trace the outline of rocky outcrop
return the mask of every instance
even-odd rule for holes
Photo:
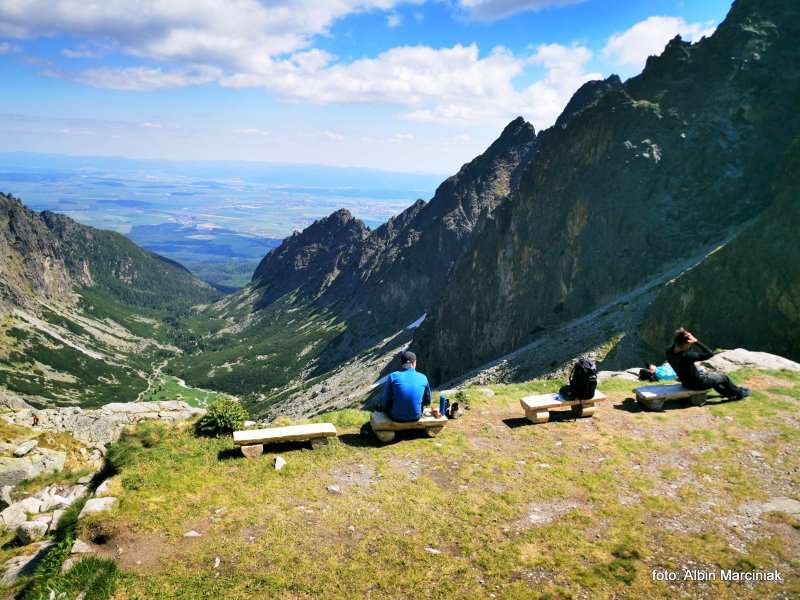
[[[800,130],[800,118],[795,108],[800,102],[800,62],[795,41],[800,35],[800,6],[775,0],[739,0],[713,35],[693,45],[674,38],[661,56],[649,59],[643,73],[619,86],[612,85],[596,100],[569,117],[565,127],[556,126],[539,134],[537,155],[523,174],[518,192],[486,221],[414,340],[422,368],[440,382],[516,349],[634,289],[655,275],[719,242],[729,239],[772,204],[770,188],[785,152]],[[732,330],[739,321],[729,320]]]
[[[183,305],[210,300],[218,295],[209,286],[196,279],[180,265],[147,252],[120,234],[96,229],[78,223],[66,216],[46,211],[38,213],[27,208],[16,197],[0,193],[0,252],[4,259],[0,266],[0,299],[12,305],[30,307],[39,299],[62,300],[84,287],[96,287],[125,304],[150,307],[157,305]]]
[[[66,432],[90,447],[101,449],[117,440],[125,426],[147,419],[158,419],[166,421],[177,421],[189,419],[205,413],[203,409],[194,408],[182,401],[157,401],[153,402],[112,403],[105,405],[99,409],[85,410],[75,407],[52,409],[28,409],[2,413],[0,417],[10,423],[29,427],[35,430]]]
[[[771,370],[786,370],[800,373],[800,364],[780,356],[763,352],[757,352],[739,348],[737,349],[724,351],[717,354],[709,360],[701,363],[702,366],[711,370],[724,373],[728,373],[743,368],[751,368]]]
[[[33,478],[41,474],[61,471],[64,467],[66,459],[66,453],[60,451],[43,448],[36,448],[21,457],[0,457],[0,486],[15,485],[25,480]]]
[[[54,484],[46,487],[34,494],[11,504],[0,512],[0,524],[8,529],[16,529],[22,524],[28,521],[28,516],[49,515],[53,517],[56,511],[63,510],[88,494],[88,486],[82,484],[70,485]],[[56,518],[53,528],[58,524]],[[52,523],[53,519],[47,522]]]
[[[428,204],[420,200],[372,232],[346,210],[340,210],[288,238],[264,258],[253,276],[253,285],[261,292],[257,307],[268,305],[282,295],[295,291],[301,298],[318,299],[325,305],[337,305],[337,312],[343,316],[356,315],[352,320],[369,317],[371,327],[384,332],[418,318],[428,308],[479,227],[480,222],[517,188],[523,170],[532,160],[538,146],[537,137],[533,126],[520,117],[509,123],[499,137],[484,153],[462,167],[457,174],[444,181]]]

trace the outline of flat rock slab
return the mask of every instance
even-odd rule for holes
[[[233,440],[236,445],[242,446],[291,441],[305,441],[320,438],[337,436],[337,431],[334,425],[330,423],[298,425],[253,430],[234,431]]]
[[[445,416],[437,417],[423,417],[417,421],[407,422],[397,422],[392,420],[383,412],[372,412],[370,422],[373,431],[395,431],[417,429],[440,428],[447,424],[448,420]]]

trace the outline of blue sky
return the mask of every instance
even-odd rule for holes
[[[236,159],[354,166],[448,174],[483,150],[509,120],[521,114],[539,129],[551,125],[575,89],[585,81],[618,72],[624,79],[640,71],[648,54],[657,53],[675,33],[694,41],[712,32],[730,8],[727,0],[682,1],[666,0],[226,0],[0,0],[0,83],[7,92],[0,97],[0,150],[178,159]]]

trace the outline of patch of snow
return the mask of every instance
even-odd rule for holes
[[[427,316],[427,313],[422,313],[424,314],[405,328],[406,330],[410,330],[415,329],[417,328],[423,323]]]

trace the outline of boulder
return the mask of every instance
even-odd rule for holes
[[[109,487],[111,482],[111,478],[105,480],[96,488],[95,493],[95,497],[102,497],[108,495],[109,491]]]
[[[71,554],[89,554],[94,552],[93,548],[87,543],[80,539],[76,539],[73,545],[71,550]]]
[[[101,498],[93,498],[88,500],[85,504],[79,515],[79,519],[91,514],[93,514],[110,510],[114,507],[118,499],[114,497],[103,497]]]
[[[627,381],[639,381],[638,374],[638,369],[636,374],[631,373],[629,369],[628,371],[600,371],[598,374],[598,382],[605,381],[611,379],[615,379]]]
[[[701,363],[704,368],[723,373],[728,373],[746,367],[774,370],[786,370],[800,372],[800,364],[783,357],[763,352],[757,352],[740,348],[721,352],[710,359]]]
[[[26,513],[31,514],[37,514],[42,512],[42,508],[43,504],[41,499],[35,496],[31,496],[24,499],[17,503]]]
[[[49,550],[55,543],[51,541],[45,542],[38,542],[34,548],[34,552],[30,554],[20,555],[9,560],[2,566],[2,577],[0,577],[0,586],[7,587],[11,587],[23,576],[30,575],[45,556]]]
[[[22,457],[28,454],[32,450],[38,446],[38,441],[34,439],[33,440],[29,440],[21,444],[14,449],[13,454],[16,457]]]
[[[63,469],[66,461],[66,452],[37,447],[30,451],[23,457],[0,457],[0,485],[16,485],[22,481],[33,478],[43,473],[57,472]]]
[[[46,535],[50,524],[48,522],[32,520],[20,524],[16,529],[16,536],[21,545],[27,545],[39,540]]]
[[[7,529],[14,529],[27,520],[27,514],[24,508],[18,503],[14,503],[3,510],[0,514],[0,520]]]

